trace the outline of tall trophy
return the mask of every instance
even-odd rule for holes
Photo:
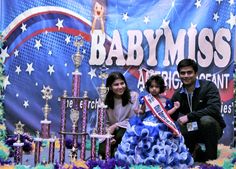
[[[109,90],[109,88],[105,86],[105,79],[107,79],[108,75],[106,71],[107,69],[104,65],[101,69],[101,71],[99,77],[102,81],[101,86],[97,88],[99,96],[98,109],[97,126],[97,134],[101,134],[101,135],[106,133],[105,119],[105,115],[107,107],[104,102],[107,94]]]
[[[81,72],[79,72],[79,66],[81,65],[83,57],[80,52],[80,48],[82,47],[84,42],[83,43],[83,39],[81,36],[79,40],[78,41],[78,37],[76,37],[76,39],[74,43],[74,46],[78,47],[77,48],[77,49],[76,53],[72,55],[72,60],[75,66],[75,71],[73,72],[72,73],[73,76],[72,93],[74,97],[79,97],[80,85],[80,78]]]
[[[44,120],[41,121],[41,137],[46,139],[50,138],[50,129],[51,121],[48,120],[48,115],[51,110],[51,108],[49,106],[48,101],[52,99],[52,92],[53,88],[52,90],[48,85],[47,87],[43,86],[43,89],[41,91],[43,94],[42,98],[46,101],[46,102],[43,108],[42,109],[42,110],[44,114]]]

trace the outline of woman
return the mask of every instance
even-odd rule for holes
[[[134,109],[138,107],[138,93],[134,92],[131,92],[128,87],[126,80],[122,73],[118,72],[112,72],[108,77],[106,81],[106,85],[109,89],[105,99],[105,103],[108,107],[107,112],[107,127],[110,134],[114,135],[111,145],[111,157],[114,157],[114,154],[118,145],[121,141],[123,135],[126,130],[129,118],[134,115]],[[105,141],[104,141],[99,144],[99,153],[102,157],[104,160],[105,156],[105,148],[106,144]]]

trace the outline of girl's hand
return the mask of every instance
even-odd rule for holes
[[[180,103],[181,102],[177,101],[175,102],[174,103],[174,108],[178,109],[180,107]]]

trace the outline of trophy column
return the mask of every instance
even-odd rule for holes
[[[97,113],[97,129],[94,129],[92,134],[90,135],[91,139],[91,159],[94,160],[95,160],[96,156],[96,140],[94,139],[100,139],[104,141],[106,141],[106,159],[109,159],[110,157],[110,139],[114,136],[107,132],[106,129],[106,115],[107,105],[105,105],[105,99],[107,94],[109,90],[110,89],[106,87],[104,81],[108,76],[108,75],[106,72],[106,68],[102,66],[102,70],[99,76],[102,80],[102,82],[101,86],[97,88],[99,96],[99,99]]]
[[[23,124],[19,121],[16,125],[16,130],[15,128],[14,134],[18,135],[17,136],[17,140],[14,144],[13,142],[14,152],[14,163],[17,164],[22,164],[22,159],[23,151],[22,146],[23,148],[24,143],[21,142],[20,138],[21,134],[25,133],[24,132],[23,128],[24,124]]]
[[[76,53],[72,55],[72,60],[75,66],[75,70],[72,74],[73,76],[72,93],[73,97],[79,97],[80,87],[80,76],[82,75],[80,71],[79,73],[79,66],[81,65],[83,57],[80,53],[80,47],[84,46],[83,45],[83,39],[81,36],[79,40],[78,41],[78,37],[77,37],[73,45],[77,47],[77,49]],[[76,154],[73,158],[77,157],[76,158],[77,160],[78,140],[78,134],[74,134],[73,137],[73,145],[72,150],[75,151],[71,154]],[[80,132],[78,130],[78,119],[75,124],[74,122],[73,125],[72,132],[76,133]],[[77,111],[78,111],[78,104],[75,104],[74,110]]]
[[[65,135],[66,127],[66,105],[67,91],[65,90],[62,97],[60,98],[61,106],[60,104],[61,111],[61,115],[60,132],[60,142],[59,159],[59,163],[62,164],[65,162],[65,141],[66,133]]]
[[[51,121],[46,118],[48,118],[48,114],[51,110],[51,109],[48,104],[48,100],[52,99],[52,92],[53,88],[52,90],[48,85],[47,87],[43,86],[43,89],[40,91],[43,93],[43,97],[42,98],[47,101],[46,102],[45,106],[42,109],[44,113],[44,120],[41,121],[41,137],[45,139],[51,138],[50,137],[50,129]]]

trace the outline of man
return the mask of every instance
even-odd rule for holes
[[[204,162],[202,161],[212,160],[217,158],[217,147],[218,141],[222,135],[224,127],[226,126],[220,112],[221,104],[219,92],[215,84],[212,82],[204,80],[197,80],[198,65],[191,59],[184,59],[178,63],[177,69],[181,80],[183,84],[183,86],[175,92],[172,98],[172,101],[179,101],[181,106],[177,110],[172,116],[173,119],[177,121],[180,125],[180,129],[185,139],[186,146],[188,147],[190,151],[193,155],[195,161]]]

